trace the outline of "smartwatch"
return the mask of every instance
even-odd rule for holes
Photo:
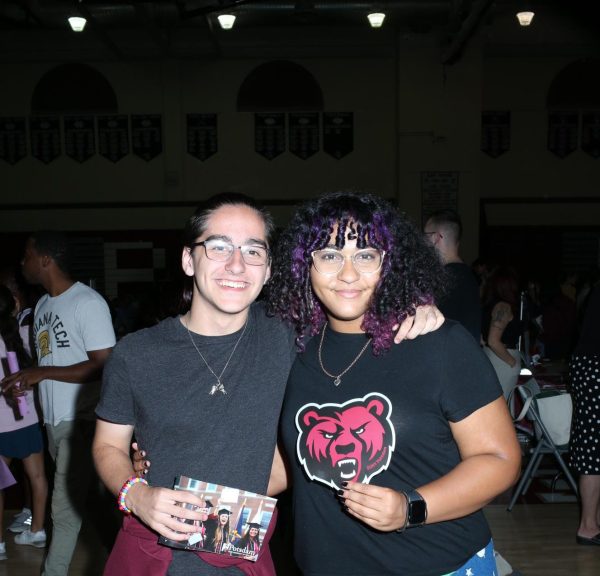
[[[407,513],[404,526],[398,530],[400,532],[406,529],[421,526],[426,522],[427,516],[427,506],[426,502],[417,490],[411,490],[410,492],[402,492],[406,499],[406,507]]]

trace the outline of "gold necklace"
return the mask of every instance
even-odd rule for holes
[[[326,322],[323,328],[322,332],[319,346],[318,351],[318,358],[320,366],[323,372],[329,377],[334,379],[333,383],[336,387],[340,385],[342,376],[343,376],[353,367],[363,354],[371,342],[372,338],[369,338],[366,343],[351,363],[340,373],[336,375],[331,373],[327,371],[323,364],[322,357],[322,347],[325,333],[328,323]]]
[[[205,364],[208,369],[218,381],[212,387],[209,393],[212,397],[216,392],[220,392],[224,395],[228,394],[221,380],[221,379],[231,360],[239,344],[245,333],[248,324],[249,316],[248,316],[244,325],[243,331],[234,346],[224,366],[219,375],[216,374],[200,351],[194,340],[188,325],[188,321],[185,317],[185,326],[191,341],[198,354]]]

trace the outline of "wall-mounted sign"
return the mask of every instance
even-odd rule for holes
[[[564,158],[575,150],[578,144],[578,133],[579,123],[578,112],[568,111],[555,111],[548,114],[548,141],[547,145],[548,149],[560,158]]]
[[[65,154],[76,161],[81,163],[87,160],[95,154],[95,136],[94,117],[90,115],[84,116],[68,116],[64,117]]]
[[[12,166],[26,156],[27,152],[26,129],[26,119],[23,117],[4,117],[0,119],[0,158]]]
[[[600,111],[582,112],[582,124],[581,147],[585,152],[594,158],[600,157]]]
[[[336,113],[323,113],[323,150],[335,158],[340,159],[353,151],[353,112],[338,112]]]
[[[97,116],[98,143],[98,150],[100,155],[115,163],[120,160],[129,153],[129,123],[127,115],[112,115],[108,116]]]
[[[216,153],[218,148],[217,114],[211,113],[204,113],[200,114],[187,114],[187,152],[193,156],[203,161],[207,159]]]
[[[510,149],[510,111],[484,111],[482,114],[481,150],[493,158],[496,158]]]
[[[30,119],[30,127],[31,149],[32,156],[46,164],[51,162],[59,156],[61,151],[60,125],[58,116],[32,116]]]
[[[280,155],[285,151],[285,115],[282,113],[255,113],[255,151],[259,154],[270,160]]]
[[[319,148],[319,114],[310,112],[308,113],[289,113],[288,117],[289,127],[289,148],[292,153],[302,159],[306,159],[318,152]]]
[[[132,146],[133,153],[146,161],[150,161],[162,152],[162,135],[161,114],[150,114],[148,115],[131,115],[131,122]]]
[[[430,214],[438,210],[451,209],[457,211],[458,207],[459,172],[455,171],[423,171],[421,174],[421,187],[422,205],[421,210],[423,225]]]

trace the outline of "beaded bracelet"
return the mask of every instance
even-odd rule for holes
[[[128,515],[133,512],[126,506],[125,498],[127,494],[133,485],[137,483],[141,483],[149,485],[147,481],[143,478],[136,476],[132,476],[126,480],[119,492],[117,497],[118,505],[119,510]]]

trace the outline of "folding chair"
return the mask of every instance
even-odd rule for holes
[[[530,450],[530,459],[515,489],[507,510],[511,511],[518,498],[526,493],[536,473],[544,455],[553,455],[560,469],[564,474],[574,493],[578,495],[577,485],[568,467],[561,456],[568,452],[568,444],[560,445],[555,445],[539,414],[535,400],[535,396],[541,392],[536,380],[532,378],[517,388],[523,402],[523,408],[516,418],[513,413],[515,423],[525,418],[531,421],[539,431],[539,436]],[[509,407],[514,404],[509,397]]]

